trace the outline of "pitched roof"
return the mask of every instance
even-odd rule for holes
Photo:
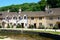
[[[16,12],[8,12],[10,13],[6,12],[0,12],[0,14],[2,14],[2,16],[0,15],[0,17],[3,17],[3,18],[7,16],[7,15],[11,17],[21,15],[22,16],[27,15],[29,17],[34,17],[47,16],[51,16],[56,15],[60,15],[60,8],[52,8],[49,10],[53,12],[51,13],[52,12],[49,13],[45,11],[34,11],[36,12],[29,11],[25,11],[20,13],[20,14]]]

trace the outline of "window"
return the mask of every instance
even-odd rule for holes
[[[1,18],[4,19],[5,21],[5,18]]]
[[[27,19],[26,15],[25,17],[24,15],[24,19]]]
[[[3,18],[0,18],[1,21]]]
[[[22,17],[19,17],[19,20],[22,20]]]
[[[24,25],[27,26],[27,24]]]
[[[53,24],[49,24],[49,26],[53,26]]]
[[[16,20],[17,18],[18,17],[14,17],[12,18]]]
[[[34,20],[34,17],[31,17],[32,20]]]
[[[52,14],[53,12],[54,11],[50,10],[49,9],[48,14]]]
[[[9,20],[11,18],[7,17],[5,18]]]
[[[16,26],[16,23],[14,23],[14,26]]]
[[[39,17],[39,20],[42,20],[42,17]]]
[[[39,23],[39,26],[43,25],[41,24],[43,23]]]
[[[49,20],[53,20],[53,17],[49,17]]]
[[[1,12],[0,17],[2,14]]]
[[[9,24],[12,25],[12,23]]]
[[[58,20],[60,20],[60,17],[58,17]]]
[[[7,16],[6,19],[8,20],[13,19],[11,17]],[[3,19],[5,19],[4,17]]]

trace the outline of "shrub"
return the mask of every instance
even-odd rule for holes
[[[50,27],[46,27],[46,29],[53,29],[53,26],[48,26]]]
[[[17,28],[21,28],[23,27],[19,24],[15,27]]]
[[[13,28],[13,25],[11,25],[11,28]]]
[[[59,29],[58,25],[56,25],[52,28],[55,29]]]
[[[44,29],[45,28],[44,25],[42,25],[37,28],[39,29]]]
[[[34,25],[29,25],[29,28],[35,28]]]
[[[11,25],[7,24],[7,28],[10,28],[10,26]]]

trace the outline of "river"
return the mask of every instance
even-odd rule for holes
[[[0,35],[0,40],[53,40],[53,39],[40,36],[36,35],[32,35],[26,34],[9,34],[11,35],[5,34],[7,35]]]

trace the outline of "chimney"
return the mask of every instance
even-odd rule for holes
[[[11,10],[7,10],[8,14],[10,11]]]
[[[21,13],[21,9],[19,9],[19,15]]]
[[[46,6],[45,9],[45,11],[48,11],[49,10],[49,6]]]

